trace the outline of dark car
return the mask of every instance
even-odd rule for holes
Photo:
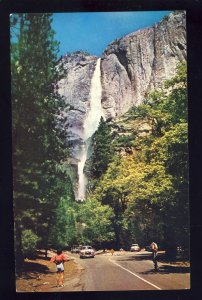
[[[152,250],[150,246],[145,246],[145,250],[149,252],[152,252]]]

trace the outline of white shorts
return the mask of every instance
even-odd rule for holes
[[[57,264],[56,267],[56,271],[59,272],[64,272],[64,266],[62,261],[61,263]]]

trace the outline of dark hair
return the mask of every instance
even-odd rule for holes
[[[58,255],[62,254],[62,250],[60,249],[57,250],[57,255]]]

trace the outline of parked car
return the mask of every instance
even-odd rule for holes
[[[149,252],[152,252],[152,250],[150,246],[145,246],[145,250]]]
[[[82,246],[80,250],[80,258],[90,257],[94,258],[95,254],[95,253],[94,249],[90,246]]]
[[[130,250],[131,252],[140,251],[141,250],[139,245],[137,244],[132,244]]]

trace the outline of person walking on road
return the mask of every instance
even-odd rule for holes
[[[110,250],[112,256],[113,254],[114,256],[114,249],[113,248]]]
[[[64,262],[68,261],[70,259],[67,256],[62,253],[62,250],[57,250],[57,254],[52,257],[50,261],[55,263],[56,264],[57,280],[57,287],[63,287],[64,285]]]
[[[156,243],[154,242],[152,242],[150,246],[150,247],[152,251],[152,258],[154,265],[155,270],[159,269],[158,268],[157,261],[157,257],[158,247]]]

